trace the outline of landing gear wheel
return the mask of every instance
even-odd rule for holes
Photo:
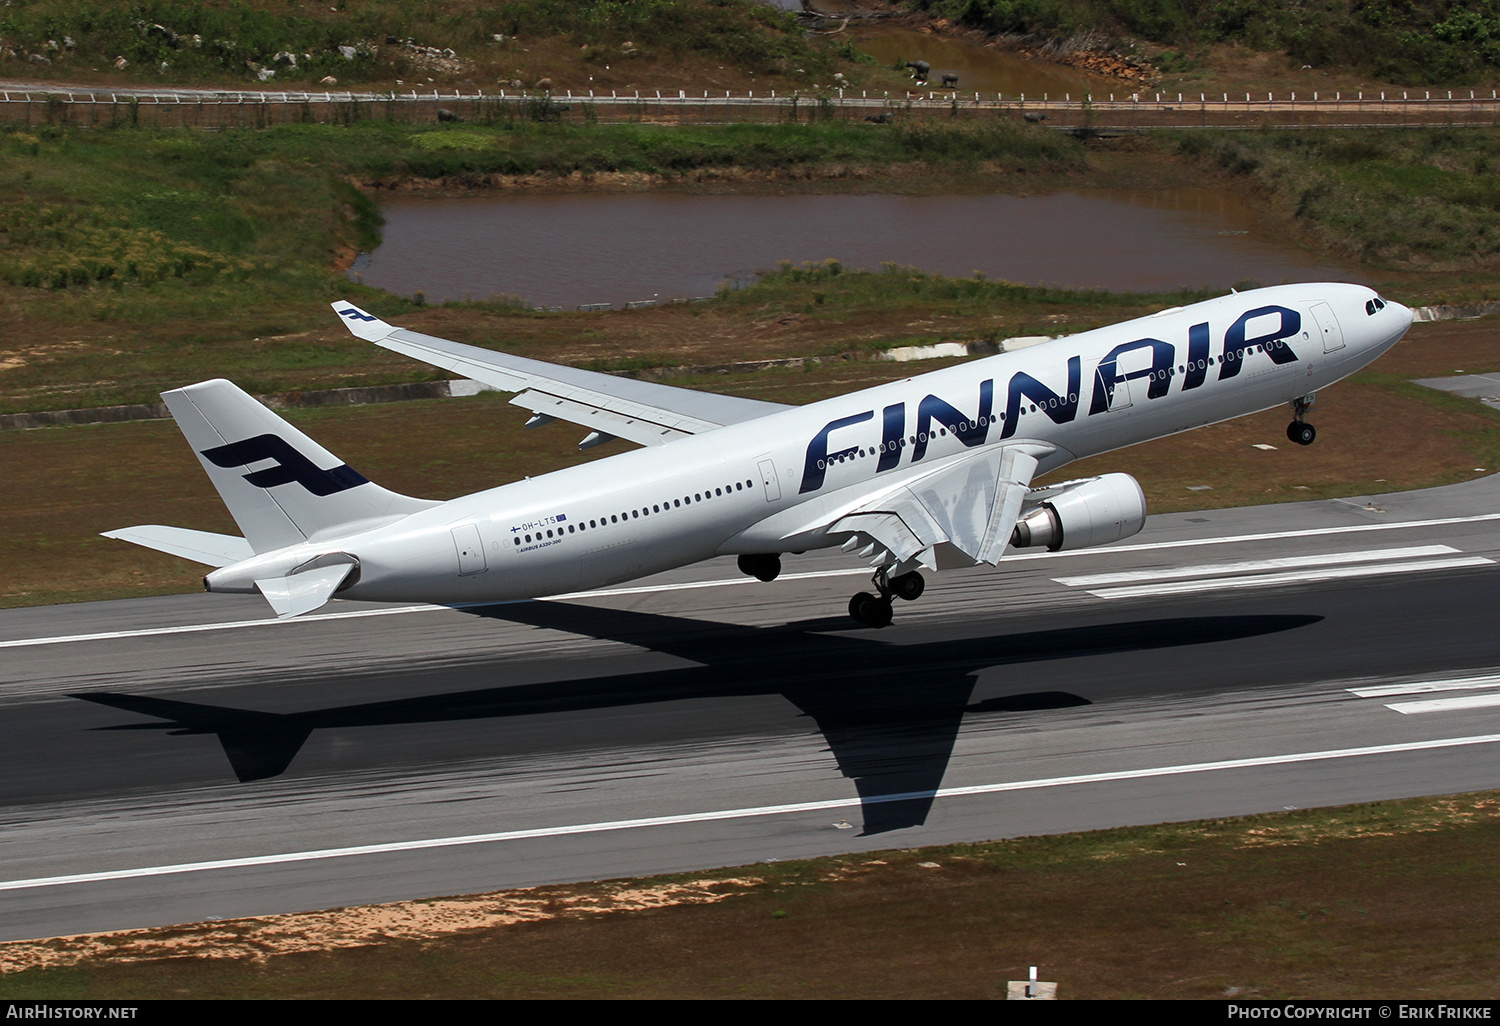
[[[858,622],[872,627],[881,628],[889,625],[892,621],[893,611],[889,600],[862,591],[852,597],[849,604],[849,611],[851,618]]]
[[[849,616],[857,622],[864,623],[861,613],[864,603],[875,600],[875,596],[865,592],[860,592],[851,597],[848,607]]]
[[[1292,421],[1287,428],[1287,436],[1290,441],[1303,446],[1311,445],[1316,437],[1316,431],[1313,425],[1300,421]]]
[[[921,574],[915,570],[888,580],[891,594],[905,601],[914,601],[923,594],[925,587],[925,582]]]
[[[893,617],[892,605],[889,599],[872,597],[868,601],[862,604],[860,610],[862,622],[876,628],[883,628],[891,624]]]
[[[763,582],[769,582],[775,580],[779,575],[782,569],[779,554],[753,554],[739,556],[737,563],[740,571],[748,576],[752,576]]]

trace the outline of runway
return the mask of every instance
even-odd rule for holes
[[[866,585],[856,560],[833,552],[786,557],[783,578],[764,586],[720,560],[601,593],[470,610],[334,603],[323,614],[277,623],[257,597],[198,595],[0,612],[0,939],[16,939],[883,849],[1500,787],[1500,639],[1492,627],[1500,564],[1500,479],[1423,492],[1153,517],[1142,535],[1113,548],[1008,557],[1000,568],[929,575],[927,593],[881,631],[858,627],[843,614],[848,596]]]

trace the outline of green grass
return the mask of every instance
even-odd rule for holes
[[[152,401],[162,389],[221,373],[260,393],[422,379],[432,375],[333,329],[326,304],[346,296],[393,320],[437,315],[409,301],[352,285],[338,268],[379,240],[381,191],[412,186],[461,193],[520,176],[529,182],[588,181],[596,174],[625,173],[655,184],[690,183],[699,172],[803,189],[826,175],[828,188],[848,188],[847,168],[861,169],[857,187],[1028,190],[1149,181],[1215,181],[1260,197],[1267,224],[1316,246],[1402,273],[1386,290],[1407,302],[1488,298],[1500,291],[1500,191],[1488,169],[1500,165],[1500,132],[1174,133],[1093,149],[1056,134],[1000,123],[815,124],[713,127],[550,125],[501,117],[494,123],[434,126],[293,124],[219,132],[54,125],[0,133],[0,358],[17,354],[0,373],[0,413]],[[502,303],[450,304],[427,329],[537,356],[631,369],[876,350],[934,332],[951,339],[980,339],[1081,329],[1201,296],[1115,296],[937,276],[899,267],[858,275],[833,264],[786,268],[756,285],[682,312],[575,316],[537,314]],[[732,341],[717,352],[679,356],[645,338],[642,325],[670,325],[685,337],[697,317]],[[803,324],[766,340],[755,324],[791,316]],[[936,323],[915,333],[907,325],[916,316]]]
[[[1292,65],[1353,69],[1381,80],[1404,84],[1463,85],[1500,78],[1500,5],[1491,0],[1313,0],[1292,4],[1265,0],[908,0],[909,5],[987,32],[1044,36],[1059,40],[1085,33],[1136,37],[1177,47],[1208,43],[1232,43],[1263,51],[1283,51]]]
[[[1434,129],[1418,131],[1164,133],[1183,156],[1244,181],[1293,222],[1310,241],[1329,251],[1361,260],[1375,268],[1430,272],[1493,273],[1500,264],[1500,188],[1490,168],[1500,166],[1500,134],[1493,130]]]
[[[840,60],[836,42],[805,38],[792,15],[749,0],[500,0],[480,5],[451,0],[416,5],[388,0],[312,5],[267,2],[191,3],[180,0],[137,0],[129,4],[51,0],[13,0],[0,11],[0,36],[11,51],[5,63],[25,68],[27,75],[68,73],[109,67],[122,56],[136,72],[173,83],[258,84],[257,69],[274,70],[278,82],[314,82],[330,74],[349,84],[415,76],[425,69],[420,56],[400,44],[409,39],[419,46],[457,51],[470,74],[492,81],[516,62],[518,35],[528,44],[554,38],[572,50],[600,48],[599,63],[620,55],[622,43],[632,42],[640,60],[665,59],[725,62],[757,72],[779,67],[814,81]]]

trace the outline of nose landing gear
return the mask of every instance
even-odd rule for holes
[[[914,570],[890,579],[885,568],[879,568],[871,580],[878,593],[860,592],[852,597],[849,604],[849,614],[856,622],[880,629],[890,624],[893,617],[892,597],[914,602],[925,590],[925,582],[920,573]]]
[[[1309,394],[1293,400],[1291,404],[1294,418],[1287,428],[1287,436],[1290,441],[1303,446],[1311,445],[1316,437],[1316,429],[1310,424],[1305,423],[1304,418],[1308,410],[1315,404],[1315,394]]]

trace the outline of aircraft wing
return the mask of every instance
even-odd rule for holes
[[[828,527],[829,534],[853,532],[847,550],[866,544],[860,555],[871,557],[871,566],[889,562],[887,551],[897,563],[941,569],[985,563],[996,565],[1006,549],[1045,446],[1019,445],[981,449],[906,481],[839,515]]]
[[[592,433],[579,444],[583,448],[619,437],[645,445],[659,445],[674,439],[757,418],[791,408],[779,404],[652,383],[524,358],[397,328],[345,301],[331,304],[354,335],[388,349],[481,382],[499,390],[520,393],[509,401],[546,420],[561,419],[589,428]]]

